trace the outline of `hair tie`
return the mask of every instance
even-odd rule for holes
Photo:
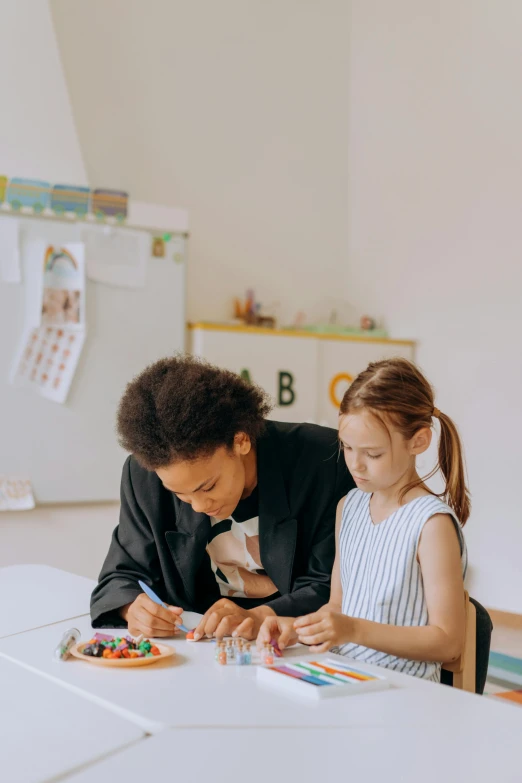
[[[433,408],[432,416],[438,419],[439,419],[441,414],[440,410],[436,407]]]

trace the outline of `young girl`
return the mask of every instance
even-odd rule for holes
[[[470,499],[465,483],[462,449],[457,430],[450,418],[435,408],[432,388],[418,369],[406,359],[392,359],[373,363],[355,379],[344,396],[340,409],[339,436],[345,459],[357,487],[338,503],[336,522],[336,555],[333,569],[330,601],[317,612],[300,618],[267,617],[259,633],[258,645],[277,637],[280,648],[298,641],[310,646],[314,653],[331,649],[356,659],[439,682],[441,663],[457,659],[462,651],[465,627],[464,589],[463,583],[467,562],[466,548],[461,528],[470,516]],[[430,478],[440,469],[445,481],[445,491],[438,496],[431,492],[416,472],[416,457],[426,451],[431,443],[433,418],[440,420],[440,434],[437,468],[426,478]]]

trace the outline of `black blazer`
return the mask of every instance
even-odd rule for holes
[[[339,451],[336,430],[309,424],[290,424],[267,421],[265,431],[257,443],[260,554],[263,567],[276,586],[279,594],[264,602],[280,616],[297,616],[316,610],[328,601],[335,546],[335,511],[339,499],[355,486]],[[221,597],[206,551],[210,520],[207,515],[195,512],[164,487],[157,475],[142,468],[132,456],[124,464],[121,488],[121,508],[119,524],[114,531],[109,551],[91,600],[91,614],[93,627],[124,625],[118,610],[135,599],[141,591],[137,583],[138,578],[149,583],[161,598],[170,604],[203,613]]]

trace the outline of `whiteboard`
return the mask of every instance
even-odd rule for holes
[[[36,498],[40,503],[118,500],[121,470],[125,454],[116,442],[115,417],[118,403],[127,383],[150,362],[185,349],[185,263],[177,263],[169,258],[150,257],[146,285],[140,289],[121,288],[87,281],[86,300],[87,337],[67,401],[63,406],[27,390],[9,385],[9,375],[24,329],[25,307],[25,285],[0,283],[0,474],[29,476]],[[43,239],[55,244],[81,240],[83,224],[65,220],[25,219],[20,216],[21,242],[31,239]]]

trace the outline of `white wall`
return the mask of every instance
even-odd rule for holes
[[[119,482],[124,453],[118,445],[114,429],[117,404],[127,382],[147,364],[184,346],[185,266],[150,258],[145,287],[135,290],[86,282],[86,312],[87,338],[66,405],[61,406],[7,383],[8,373],[23,334],[25,285],[0,284],[0,473],[28,475],[39,503],[111,500],[119,497]],[[1,29],[9,43],[6,54],[12,67],[0,104],[5,115],[6,144],[0,136],[0,172],[47,178],[52,182],[84,183],[86,178],[47,1],[26,1],[6,9],[5,20],[0,17]],[[21,221],[22,241],[43,238],[52,243],[81,240],[81,227],[40,221]],[[142,210],[132,201],[130,212],[149,212],[150,221],[158,219],[155,209]],[[182,217],[181,210],[168,217]],[[26,163],[21,172],[17,166]]]
[[[279,301],[282,320],[293,318],[299,309],[327,312],[332,302],[344,296],[334,285],[347,254],[346,212],[347,208],[348,57],[347,36],[349,5],[343,0],[140,0],[51,0],[53,14],[90,181],[128,188],[132,196],[144,201],[186,206],[191,216],[190,262],[188,273],[188,318],[218,320],[231,317],[233,298],[254,284],[260,300],[266,305]]]
[[[83,184],[87,183],[86,173],[74,124],[47,0],[13,0],[0,4],[0,29],[2,33],[2,54],[4,65],[0,74],[0,174]],[[4,284],[0,283],[0,472],[25,474],[28,466],[20,463],[13,456],[14,447],[27,435],[36,404],[32,406],[29,416],[23,414],[17,402],[21,393],[8,384],[8,378],[24,322],[25,294],[23,285]]]
[[[522,112],[521,89],[522,59],[522,4],[517,0],[439,0],[436,4],[425,0],[353,0],[350,33],[349,231],[350,257],[344,284],[367,311],[384,318],[393,336],[419,337],[418,360],[437,388],[437,405],[457,421],[465,443],[474,509],[466,530],[472,563],[471,586],[477,598],[490,606],[522,613],[522,509],[520,488],[522,423],[522,373],[521,350],[522,316]]]
[[[83,184],[87,184],[86,173],[77,136],[47,0],[4,0],[0,7],[0,28],[2,32],[2,57],[4,65],[0,74],[1,125],[0,130],[0,174]]]

